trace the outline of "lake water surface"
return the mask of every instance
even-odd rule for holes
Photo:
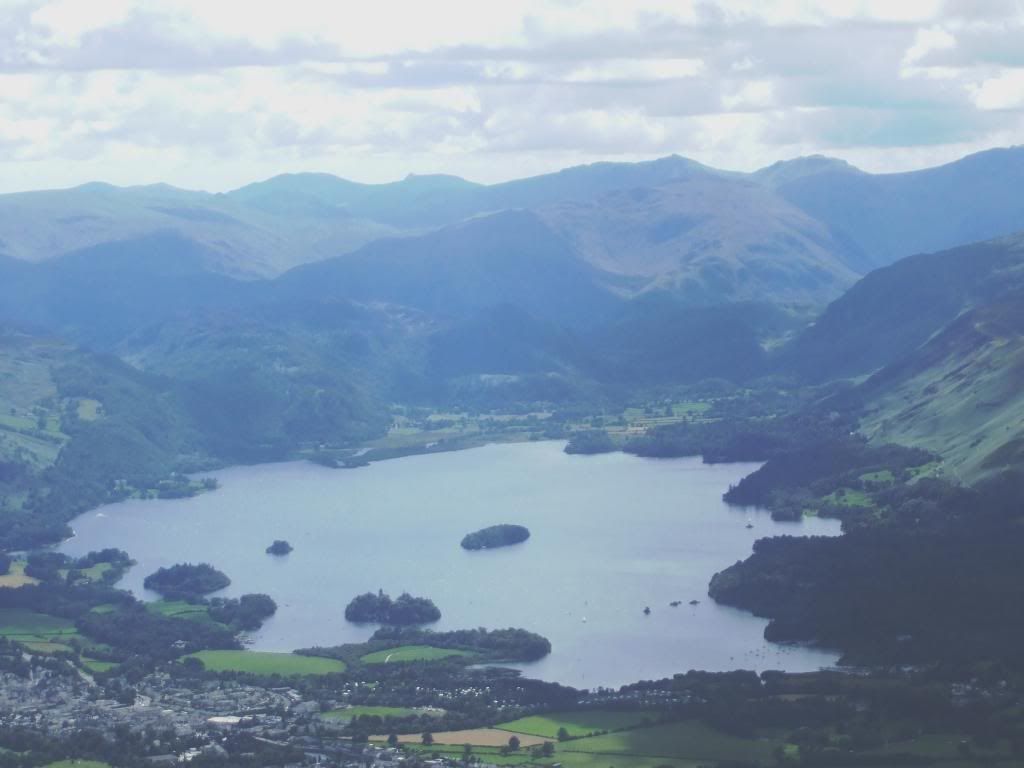
[[[594,456],[566,456],[561,441],[494,445],[476,449],[390,460],[355,470],[334,470],[303,462],[237,467],[213,473],[222,488],[191,499],[123,502],[86,513],[72,523],[77,535],[61,547],[72,556],[111,546],[127,550],[138,562],[119,585],[148,600],[157,597],[141,588],[145,575],[176,562],[210,562],[233,578],[224,596],[263,591],[278,601],[278,613],[250,638],[254,649],[283,650],[366,640],[375,627],[346,623],[343,608],[355,594],[382,588],[394,596],[403,591],[432,598],[444,614],[434,629],[519,626],[549,637],[554,651],[543,661],[520,666],[528,676],[589,688],[659,678],[690,670],[769,669],[810,670],[835,663],[834,653],[768,643],[762,637],[765,621],[713,602],[705,595],[711,574],[749,555],[754,539],[771,535],[837,535],[839,523],[810,517],[799,523],[775,523],[765,511],[730,508],[721,501],[722,492],[758,466],[754,464],[703,465],[699,458],[656,460],[616,453]],[[465,533],[504,521],[528,526],[533,536],[524,544],[492,551],[466,552],[458,544]],[[263,552],[278,537],[290,541],[295,551],[281,559]]]

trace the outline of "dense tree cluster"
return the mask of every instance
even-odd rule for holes
[[[591,455],[612,452],[619,449],[606,430],[584,430],[573,433],[564,449],[565,453]]]
[[[681,422],[649,429],[643,436],[629,440],[622,450],[640,456],[662,458],[701,455],[705,463],[741,461],[763,461],[792,452],[809,445],[817,445],[849,434],[851,427],[849,420],[837,413],[806,412],[777,418],[747,417],[729,417],[713,421]]]
[[[524,542],[530,537],[530,531],[524,526],[512,524],[497,524],[466,535],[461,542],[461,548],[470,550],[490,549],[512,545]]]
[[[168,568],[161,568],[144,579],[144,587],[159,593],[167,599],[197,601],[205,595],[227,587],[232,582],[224,573],[205,563],[195,564],[186,563],[174,565]]]
[[[287,540],[274,540],[271,545],[266,548],[265,552],[272,555],[281,556],[289,554],[294,549]]]
[[[743,478],[724,495],[724,499],[731,504],[746,506],[763,506],[769,508],[777,519],[799,519],[806,508],[846,518],[851,509],[829,508],[816,500],[847,488],[870,491],[878,484],[861,478],[883,472],[895,482],[904,482],[910,478],[910,470],[936,459],[928,451],[896,445],[872,445],[858,435],[846,435],[803,446],[772,457],[758,470]]]
[[[208,601],[210,618],[214,620],[230,626],[237,631],[258,629],[264,621],[276,612],[277,606],[274,600],[266,594],[247,594],[237,598],[213,598]]]
[[[362,594],[352,599],[345,609],[345,619],[354,622],[371,622],[392,625],[407,625],[433,622],[441,619],[441,612],[429,598],[414,597],[408,593],[403,593],[394,600],[380,589],[377,594],[370,592]]]
[[[717,600],[772,619],[765,636],[778,640],[813,640],[847,651],[853,659],[889,663],[937,661],[966,666],[985,658],[1019,666],[1024,645],[1024,616],[1018,608],[1024,604],[1024,531],[1020,501],[1024,493],[1024,475],[1006,473],[971,490],[928,479],[881,493],[881,517],[869,525],[856,526],[842,537],[774,538],[757,541],[752,557],[714,576],[709,593]]]
[[[387,646],[423,644],[443,648],[452,648],[475,651],[492,660],[517,661],[535,661],[551,653],[551,644],[547,638],[520,628],[512,628],[489,630],[482,628],[441,632],[412,628],[385,627],[377,630],[371,639],[372,643]]]

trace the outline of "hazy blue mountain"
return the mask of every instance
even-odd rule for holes
[[[866,268],[882,266],[915,253],[932,252],[967,243],[994,238],[1024,229],[1024,197],[1019,193],[1024,176],[1024,146],[978,153],[936,168],[897,174],[868,174],[844,165],[817,163],[823,166],[820,172],[797,174],[791,179],[778,168],[774,174],[762,171],[768,179],[781,179],[776,188],[782,196],[834,230],[837,237],[851,242],[864,254]]]
[[[456,223],[475,215],[516,208],[535,208],[566,200],[586,201],[613,190],[647,187],[692,177],[716,177],[719,172],[678,156],[670,156],[659,160],[637,163],[599,163],[569,168],[558,172],[492,185],[475,184],[457,177],[444,175],[411,175],[398,182],[379,184],[358,184],[325,174],[293,174],[280,176],[226,193],[228,198],[268,210],[304,210],[320,212],[341,211],[352,216],[403,229],[428,229]]]
[[[307,211],[285,210],[265,210],[236,203],[226,196],[182,190],[164,184],[125,188],[102,184],[88,184],[70,189],[0,195],[0,254],[33,262],[42,261],[93,246],[160,233],[173,233],[204,247],[204,268],[225,274],[253,278],[277,274],[294,265],[348,251],[374,239],[394,232],[392,227],[342,214],[327,216]]]
[[[109,347],[128,334],[143,326],[206,306],[230,307],[238,304],[247,293],[247,284],[207,270],[211,255],[208,248],[171,233],[160,233],[132,239],[88,247],[39,264],[32,264],[12,259],[0,259],[0,320],[23,327],[41,329],[90,346]]]
[[[939,252],[909,257],[866,276],[841,298],[831,304],[816,322],[782,351],[775,363],[809,381],[822,382],[841,376],[860,377],[858,385],[834,399],[835,408],[850,409],[859,417],[861,431],[877,443],[891,442],[922,447],[943,457],[945,470],[953,479],[970,482],[1024,461],[1024,234]]]
[[[744,381],[757,376],[765,370],[766,354],[762,345],[768,338],[781,335],[791,328],[794,318],[773,305],[739,303],[707,307],[692,307],[664,292],[652,292],[629,302],[613,320],[590,335],[588,340],[594,352],[594,368],[590,369],[597,379],[629,385],[691,383],[710,378]]]
[[[743,179],[704,176],[663,185],[609,193],[588,202],[559,204],[539,211],[545,221],[568,241],[583,260],[604,271],[633,279],[644,290],[667,290],[693,305],[707,305],[737,301],[762,301],[821,304],[839,295],[856,280],[858,273],[849,263],[858,259],[822,225],[763,186]]]
[[[946,166],[911,173],[880,175],[865,173],[833,158],[811,157],[777,163],[753,174],[723,172],[677,156],[639,163],[598,163],[499,184],[484,185],[445,175],[413,176],[388,184],[363,184],[319,173],[286,174],[223,194],[187,191],[160,184],[125,188],[95,183],[69,189],[0,195],[0,254],[28,261],[45,261],[83,248],[170,232],[202,247],[205,270],[247,279],[276,276],[293,267],[351,253],[372,242],[455,226],[486,214],[523,209],[542,213],[550,225],[570,241],[582,258],[612,273],[647,276],[660,288],[675,285],[697,302],[728,300],[818,301],[834,296],[856,276],[915,252],[931,251],[1024,229],[1024,203],[1017,191],[1024,176],[1024,148],[982,152]]]
[[[442,379],[481,374],[513,375],[563,372],[590,365],[592,361],[579,336],[555,325],[541,321],[516,306],[505,304],[486,309],[432,335],[429,340],[426,375]]]
[[[870,273],[826,309],[813,325],[782,352],[782,363],[805,376],[820,381],[836,377],[868,374],[909,354],[965,311],[977,306],[995,301],[1008,292],[1024,284],[1024,236],[1016,236],[960,247],[934,254],[916,255]]]
[[[342,298],[363,302],[382,302],[410,306],[444,318],[463,317],[489,307],[510,303],[540,318],[570,326],[593,324],[621,300],[611,289],[627,280],[599,270],[580,260],[567,242],[551,230],[537,215],[523,211],[511,211],[476,219],[421,236],[378,241],[353,254],[294,269],[277,280],[272,292],[281,298],[312,300]]]
[[[778,162],[757,171],[751,176],[758,181],[776,187],[815,175],[826,172],[862,174],[863,172],[843,160],[822,155],[811,155]]]

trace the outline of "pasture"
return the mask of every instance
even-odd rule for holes
[[[47,615],[24,609],[2,608],[0,612],[0,635],[9,639],[24,642],[52,642],[56,639],[62,637],[69,638],[77,634],[74,624],[71,620],[59,617]]]
[[[18,588],[26,585],[39,583],[37,579],[26,575],[24,571],[26,566],[25,561],[15,561],[11,563],[9,572],[6,575],[0,576],[0,588]]]
[[[527,750],[531,746],[554,740],[518,731],[522,750],[503,757],[497,753],[513,734],[508,726],[550,732],[560,727],[582,729],[598,725],[627,728],[638,723],[636,716],[645,714],[620,711],[586,712],[581,711],[526,718],[494,728],[486,728],[433,734],[435,742],[431,747],[421,746],[419,734],[399,736],[401,742],[426,752],[461,753],[464,744],[471,744],[477,754],[487,762],[512,765],[525,763],[545,765],[560,763],[567,768],[637,768],[664,765],[685,768],[730,761],[772,764],[774,750],[786,743],[780,738],[766,735],[758,738],[739,738],[719,731],[699,721],[690,720],[636,728],[555,743],[555,755],[549,758],[531,757]]]
[[[219,672],[233,671],[261,675],[301,676],[318,675],[342,672],[347,668],[343,661],[318,657],[303,656],[290,653],[280,653],[239,650],[204,650],[185,657],[198,659],[208,671]]]
[[[198,605],[179,600],[172,601],[162,600],[146,603],[147,610],[167,617],[206,622],[211,622],[207,607],[203,605]]]
[[[585,710],[582,711],[559,712],[527,717],[498,725],[497,728],[521,734],[527,734],[555,740],[560,729],[564,728],[571,738],[578,738],[604,731],[616,731],[654,722],[656,714],[642,711]]]
[[[561,743],[558,748],[559,753],[586,753],[596,755],[627,755],[700,761],[772,761],[773,750],[784,743],[778,738],[762,738],[746,739],[728,735],[698,721],[689,720],[579,739]]]
[[[464,744],[469,744],[475,747],[485,747],[498,748],[508,745],[509,740],[513,735],[517,735],[523,748],[541,744],[551,740],[525,734],[515,734],[494,728],[478,728],[464,730],[433,733],[434,744],[442,746],[457,746],[461,748]],[[398,736],[399,742],[405,744],[421,744],[421,734],[406,734]],[[374,740],[386,738],[374,736]]]
[[[361,661],[366,664],[375,664],[423,661],[436,661],[442,659],[454,657],[470,657],[477,656],[474,652],[456,649],[439,648],[425,645],[408,645],[374,652],[361,657]]]
[[[109,662],[93,659],[83,656],[81,659],[82,666],[89,671],[100,673],[109,671],[119,665],[113,662]]]

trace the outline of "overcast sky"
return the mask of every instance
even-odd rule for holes
[[[894,171],[940,164],[981,149],[1024,143],[1024,0],[819,0],[731,0],[727,2],[535,0],[319,1],[307,0],[60,0],[53,2],[0,1],[0,191],[66,186],[97,179],[125,185],[161,181],[192,188],[223,190],[286,171],[318,170],[362,181],[388,181],[413,173],[451,173],[488,183],[600,160],[637,160],[677,153],[714,166],[748,170],[807,153],[833,154],[871,171]]]

